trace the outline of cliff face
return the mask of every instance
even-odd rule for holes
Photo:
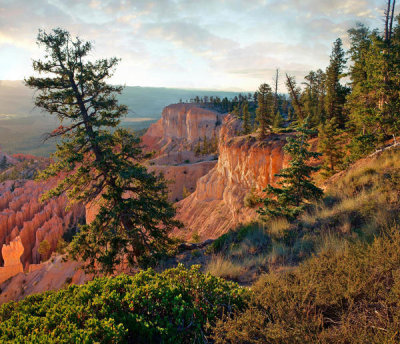
[[[185,191],[189,193],[194,191],[198,179],[206,174],[217,164],[216,154],[202,155],[197,156],[194,152],[194,146],[205,137],[209,140],[213,139],[217,139],[222,125],[222,119],[226,116],[213,111],[201,108],[193,104],[175,104],[165,107],[162,113],[162,118],[157,122],[151,125],[145,134],[142,138],[142,144],[145,151],[155,151],[156,157],[147,162],[148,171],[163,175],[168,182],[169,200],[173,202],[179,201],[185,197]],[[86,222],[91,224],[99,210],[99,206],[95,201],[91,204],[86,206]]]
[[[159,151],[161,153],[173,151],[180,151],[191,150],[196,143],[205,136],[209,139],[218,135],[224,115],[218,113],[207,109],[201,108],[193,104],[174,104],[165,107],[162,113],[162,118],[157,122],[151,125],[146,133],[142,138],[143,143],[146,149]]]
[[[217,141],[223,118],[226,116],[210,110],[202,108],[194,104],[174,104],[165,107],[162,113],[162,118],[156,123],[151,126],[142,138],[144,149],[150,151],[156,151],[156,157],[149,162],[149,170],[156,173],[162,173],[167,180],[171,182],[168,186],[169,192],[169,199],[174,202],[183,199],[185,192],[193,192],[197,181],[200,177],[208,173],[216,164],[216,154],[202,155],[197,156],[194,152],[194,148],[199,142],[204,140],[204,137],[213,142]]]
[[[190,164],[191,163],[174,166],[168,165],[157,165],[149,166],[148,170],[163,174],[166,180],[170,181],[168,186],[169,194],[169,199],[174,202],[182,199],[186,197],[185,192],[192,193],[195,189],[197,180],[206,174],[216,165],[217,161],[207,161]]]
[[[251,136],[235,136],[241,129],[239,121],[227,116],[220,134],[218,163],[210,172],[198,180],[195,192],[177,204],[178,208],[178,217],[185,225],[185,229],[174,233],[189,240],[194,233],[200,234],[201,239],[216,238],[239,224],[253,220],[256,215],[255,210],[244,206],[244,198],[250,192],[259,193],[269,184],[273,184],[276,180],[275,176],[287,163],[282,149],[286,142],[287,134],[270,134],[262,143]]]

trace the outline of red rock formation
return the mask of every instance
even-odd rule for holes
[[[13,241],[11,241],[9,245],[3,245],[1,250],[4,261],[4,267],[0,267],[0,283],[2,283],[11,277],[23,271],[23,266],[20,260],[21,255],[23,254],[24,250],[20,237],[16,237]]]
[[[85,274],[80,268],[80,264],[75,261],[63,261],[64,257],[59,255],[43,263],[30,265],[28,273],[18,273],[4,282],[0,280],[0,291],[0,305],[6,302],[13,300],[17,301],[29,295],[50,290],[57,290],[70,283],[77,284],[81,284],[93,278],[91,277],[93,276]]]
[[[38,183],[31,180],[18,180],[16,181],[7,181],[0,184],[0,248],[14,239],[19,236],[24,249],[21,259],[22,264],[26,266],[30,264],[40,262],[40,257],[37,252],[40,242],[44,240],[48,241],[50,245],[50,249],[49,254],[55,250],[58,241],[66,230],[80,218],[84,215],[84,208],[80,205],[73,205],[70,210],[66,211],[67,202],[67,198],[63,196],[41,203],[39,199],[43,192],[54,186],[55,181],[46,183]],[[0,264],[4,258],[0,255]]]
[[[256,214],[254,210],[244,206],[244,197],[254,188],[254,193],[260,193],[267,185],[275,182],[274,174],[279,172],[286,162],[282,148],[285,144],[288,134],[271,134],[261,142],[252,136],[236,136],[240,131],[240,122],[229,116],[225,119],[220,135],[219,158],[217,165],[207,174],[198,180],[195,192],[177,204],[178,208],[177,218],[185,224],[185,229],[175,232],[189,240],[194,232],[198,233],[202,239],[215,238],[242,223],[254,220]]]
[[[162,113],[162,118],[156,123],[151,126],[142,139],[145,149],[150,151],[153,150],[157,151],[157,157],[149,161],[149,170],[158,173],[163,173],[166,179],[171,182],[169,185],[169,200],[176,201],[183,199],[183,193],[184,187],[188,192],[193,192],[198,179],[214,167],[216,163],[216,155],[212,154],[205,156],[196,156],[193,151],[194,146],[205,137],[210,140],[214,138],[218,137],[221,126],[222,119],[226,116],[210,110],[202,108],[194,104],[175,104],[165,107]]]
[[[162,114],[162,118],[151,126],[142,138],[143,144],[147,150],[155,150],[162,154],[166,152],[177,151],[191,150],[196,143],[205,136],[209,139],[218,134],[222,121],[225,115],[206,109],[200,107],[194,104],[182,104],[170,105],[164,108]]]
[[[171,181],[168,185],[169,193],[169,199],[172,201],[176,201],[180,200],[184,198],[184,188],[190,193],[195,190],[197,180],[206,174],[216,165],[217,161],[213,160],[214,161],[209,161],[199,162],[191,164],[184,164],[176,166],[164,165],[155,165],[149,166],[148,170],[163,174],[166,180]]]

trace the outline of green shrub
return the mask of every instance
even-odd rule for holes
[[[234,283],[201,273],[198,266],[187,269],[180,266],[158,274],[150,269],[139,273],[132,277],[123,275],[112,278],[100,278],[81,286],[70,286],[65,289],[30,296],[19,302],[10,302],[0,307],[0,342],[31,343],[196,343],[203,343],[210,332],[209,326],[225,314],[243,308],[248,292]]]
[[[226,253],[228,249],[235,247],[235,243],[236,244],[240,243],[247,238],[256,236],[256,244],[264,244],[268,237],[264,231],[261,224],[255,223],[251,223],[246,225],[241,225],[235,229],[228,232],[224,234],[219,237],[207,248],[206,252],[209,254],[213,253],[216,254],[223,251]],[[259,240],[261,237],[261,243]]]
[[[245,196],[244,199],[244,205],[245,207],[254,208],[258,205],[260,204],[261,200],[255,193],[255,191],[253,187]]]

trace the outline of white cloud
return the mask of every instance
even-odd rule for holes
[[[190,87],[205,87],[255,89],[259,83],[270,79],[276,66],[300,76],[312,68],[323,68],[328,62],[332,42],[337,36],[345,38],[347,29],[360,20],[374,26],[381,25],[381,19],[383,2],[379,0],[222,0],[39,0],[32,1],[17,0],[0,0],[0,47],[3,57],[0,69],[0,78],[31,74],[30,57],[38,56],[39,52],[34,42],[38,28],[49,29],[60,26],[85,39],[95,41],[94,57],[115,55],[123,59],[114,79],[118,83],[161,86]]]

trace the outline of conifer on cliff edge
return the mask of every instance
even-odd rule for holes
[[[44,47],[46,54],[43,60],[33,61],[34,70],[39,73],[39,77],[32,76],[25,80],[26,84],[38,91],[35,101],[36,106],[58,117],[63,124],[51,133],[48,137],[61,137],[62,141],[58,144],[53,163],[39,176],[44,179],[64,173],[66,176],[45,197],[54,197],[66,192],[70,200],[84,203],[97,202],[99,206],[97,216],[91,224],[82,226],[72,242],[70,249],[71,257],[82,259],[87,269],[93,270],[96,265],[106,273],[112,273],[117,265],[126,257],[130,265],[147,264],[169,247],[170,241],[167,234],[179,223],[173,219],[176,211],[167,199],[167,190],[165,181],[153,173],[149,173],[142,163],[146,156],[141,152],[140,139],[118,126],[121,117],[127,113],[127,107],[118,103],[116,95],[122,92],[122,87],[107,84],[106,80],[111,77],[119,61],[115,58],[90,61],[88,57],[93,45],[78,38],[73,39],[67,31],[58,28],[49,32],[39,31],[37,42],[39,46]]]

